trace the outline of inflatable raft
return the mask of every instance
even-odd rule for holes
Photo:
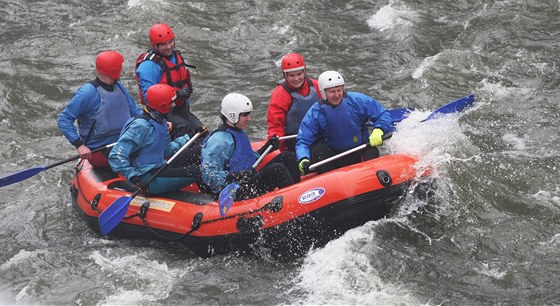
[[[318,246],[340,235],[349,229],[386,216],[409,187],[429,174],[415,171],[416,158],[406,155],[388,155],[319,175],[311,174],[304,177],[300,183],[270,192],[256,198],[235,202],[223,218],[220,213],[218,196],[202,193],[195,184],[177,191],[150,197],[137,196],[133,199],[123,220],[111,231],[110,236],[119,237],[153,239],[180,243],[185,248],[202,257],[238,250],[249,251],[257,245],[261,248],[268,249],[277,254],[299,254],[306,251],[313,245]],[[98,216],[119,197],[128,196],[137,188],[108,169],[93,168],[86,160],[79,164],[71,186],[72,199],[81,214],[94,229],[98,230]]]

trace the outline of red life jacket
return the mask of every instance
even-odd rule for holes
[[[192,88],[190,72],[187,67],[194,67],[186,64],[179,51],[173,50],[177,60],[177,64],[175,64],[166,58],[156,54],[151,50],[138,56],[136,63],[135,71],[141,63],[147,60],[151,60],[160,66],[163,72],[159,83],[167,84],[171,86],[176,90],[178,90],[184,87]],[[181,106],[186,103],[186,99],[179,96],[175,102],[177,106]],[[140,102],[146,105],[142,94],[142,90],[140,87],[139,92]],[[136,80],[139,85],[138,77],[136,74]]]

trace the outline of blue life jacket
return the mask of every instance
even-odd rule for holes
[[[224,131],[232,135],[234,140],[234,150],[227,164],[226,163],[226,168],[231,172],[236,172],[248,169],[252,166],[257,159],[253,150],[248,136],[244,130],[232,128],[222,123],[213,133],[217,131]]]
[[[85,136],[84,140],[86,143],[94,143],[99,140],[111,136],[115,136],[115,141],[118,137],[124,124],[131,118],[127,97],[116,83],[113,87],[113,91],[108,91],[102,86],[92,83],[95,87],[100,96],[100,102],[99,107],[93,118],[93,126],[89,126],[79,125],[79,131],[80,135]]]
[[[313,85],[312,81],[308,78],[306,78],[307,83],[308,82],[310,90],[308,95],[304,96],[297,92],[293,89],[288,87],[284,80],[280,81],[280,85],[290,94],[292,101],[290,108],[286,115],[285,131],[285,135],[290,135],[298,133],[299,127],[303,118],[309,109],[315,102],[319,101],[318,93]]]
[[[167,128],[168,130],[167,122],[158,123],[153,119],[143,115],[139,117],[130,119],[126,124],[128,126],[133,120],[140,119],[148,120],[149,123],[154,127],[155,131],[153,138],[151,143],[145,145],[133,158],[132,166],[136,168],[141,168],[147,165],[159,165],[164,163],[164,149],[168,134]]]
[[[327,126],[322,136],[322,137],[332,149],[341,151],[351,149],[364,143],[368,136],[366,123],[354,121],[351,115],[349,104],[346,97],[344,97],[339,105],[334,106],[324,102],[325,101],[320,102],[320,107],[327,119]]]

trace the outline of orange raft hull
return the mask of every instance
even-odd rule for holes
[[[406,155],[388,155],[318,175],[311,174],[303,178],[300,183],[270,192],[256,198],[235,202],[224,217],[220,216],[218,200],[211,195],[200,193],[196,185],[187,186],[179,191],[151,197],[136,196],[131,203],[126,217],[109,235],[114,236],[174,241],[196,254],[204,257],[214,254],[221,254],[235,250],[250,250],[257,245],[278,253],[298,254],[307,251],[310,246],[319,246],[340,235],[346,230],[386,216],[399,199],[411,185],[426,177],[428,173],[417,173],[414,167],[417,161],[414,157]],[[107,169],[96,169],[86,161],[80,164],[72,183],[71,191],[74,204],[92,227],[98,230],[97,219],[100,213],[120,196],[130,196],[135,189],[126,180]]]

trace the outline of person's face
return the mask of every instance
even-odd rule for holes
[[[244,113],[240,113],[238,122],[236,125],[236,127],[240,129],[244,129],[247,127],[248,123],[251,119],[251,117],[250,112],[246,112]]]
[[[303,70],[295,71],[291,72],[287,72],[285,75],[285,79],[288,85],[293,88],[298,88],[302,86],[305,80],[305,69]]]
[[[345,86],[342,85],[338,86],[325,89],[326,99],[329,103],[333,105],[337,105],[340,104],[343,98],[344,94],[344,87]]]
[[[168,57],[166,56],[171,56],[175,46],[175,39],[172,39],[170,40],[156,45],[157,49],[157,52],[162,55]]]

